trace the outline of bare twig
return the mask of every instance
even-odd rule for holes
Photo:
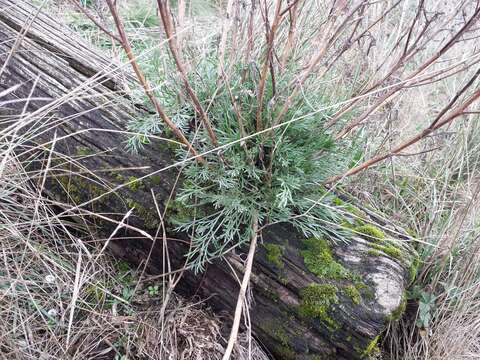
[[[412,80],[413,83],[416,77],[433,64],[451,48],[461,37],[465,32],[475,24],[480,13],[480,9],[477,9],[474,13],[447,43],[421,65],[416,68],[405,80]],[[343,128],[336,136],[337,139],[344,137],[347,134],[354,128],[360,125],[367,117],[384,104],[407,85],[403,83],[403,84],[392,88],[383,95],[370,107],[359,116],[347,124]],[[327,125],[329,126],[338,120],[338,115]],[[403,57],[399,60],[399,65],[407,62]]]
[[[297,13],[299,0],[294,0],[288,7],[287,9],[282,12],[282,14],[288,11],[289,17],[289,26],[287,42],[283,50],[281,61],[281,68],[284,69],[291,53],[295,40],[295,34],[297,23]]]
[[[281,17],[281,10],[282,0],[277,0],[274,18],[271,27],[268,27],[268,23],[265,19],[267,30],[267,52],[265,60],[262,68],[259,82],[257,88],[257,100],[256,123],[256,127],[257,131],[262,130],[262,119],[261,121],[262,113],[264,92],[268,71],[270,69],[270,65],[272,61],[272,54],[274,43],[275,34],[278,27],[280,23]],[[269,10],[265,9],[266,13]],[[265,14],[266,19],[267,19],[267,14]]]
[[[219,57],[218,72],[218,76],[221,77],[224,70],[224,60],[225,54],[228,35],[233,23],[233,15],[232,13],[234,0],[228,0],[225,16],[223,20],[222,27],[221,38],[219,48]]]
[[[174,30],[169,11],[167,0],[157,0],[158,8],[165,33],[168,39],[168,44],[178,70],[188,94],[192,101],[197,112],[200,116],[201,120],[207,131],[209,138],[215,147],[218,143],[210,121],[199,100],[192,88],[187,78],[185,67],[183,64],[176,39]]]
[[[122,40],[117,36],[110,31],[93,16],[85,7],[80,5],[77,1],[78,0],[70,0],[71,3],[81,12],[89,19],[102,31],[110,37],[116,41],[121,44]]]
[[[256,216],[254,216],[253,223],[253,234],[250,246],[246,264],[245,272],[242,281],[241,286],[238,297],[236,306],[234,319],[227,347],[223,356],[222,360],[229,360],[233,351],[233,347],[236,341],[238,334],[239,327],[241,318],[242,310],[244,306],[246,293],[250,280],[252,268],[256,247],[258,234],[258,221]]]
[[[185,145],[186,145],[191,154],[197,158],[197,161],[204,163],[205,161],[197,152],[182,132],[173,122],[164,111],[163,108],[154,94],[145,76],[139,66],[134,55],[123,25],[122,21],[118,13],[116,6],[112,0],[107,0],[107,4],[114,19],[115,24],[121,40],[121,44],[139,81],[143,88],[145,93],[155,108],[155,109],[160,117],[167,125],[178,139]]]
[[[327,184],[335,182],[341,179],[358,173],[388,158],[395,156],[401,152],[401,151],[423,139],[433,132],[451,122],[460,116],[464,115],[464,110],[480,97],[480,89],[476,91],[466,100],[460,105],[448,113],[443,119],[437,118],[427,128],[394,148],[388,153],[376,156],[349,170],[342,175],[335,176],[330,178],[325,181]],[[467,88],[463,88],[460,92],[464,92]],[[478,72],[477,72],[474,77],[478,76]],[[470,86],[472,83],[470,80],[469,82]],[[441,114],[446,113],[443,110]],[[457,96],[453,97],[457,99]]]

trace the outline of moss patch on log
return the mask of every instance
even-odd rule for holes
[[[284,246],[279,245],[277,244],[267,243],[262,246],[265,248],[266,252],[266,260],[273,265],[280,269],[284,268],[284,264],[282,260],[283,255],[285,250]]]
[[[372,249],[369,250],[369,254],[371,255],[375,254],[370,250],[376,250],[378,253],[379,256],[381,254],[378,252],[382,252],[391,257],[400,260],[402,260],[402,251],[391,243],[386,243],[380,244],[374,243],[370,243],[369,245]]]
[[[337,295],[338,290],[336,286],[331,284],[318,284],[312,283],[300,291],[301,303],[299,309],[299,314],[304,317],[312,317],[321,320],[331,330],[335,330],[339,328],[338,324],[330,317],[328,313],[332,305],[338,303],[339,299]]]
[[[353,229],[354,231],[363,235],[369,240],[372,240],[367,244],[370,248],[367,253],[372,256],[381,256],[382,253],[401,261],[406,262],[404,258],[405,257],[401,248],[395,244],[395,242],[386,238],[386,233],[376,226],[372,224],[363,224],[363,225],[354,227]]]
[[[90,148],[86,146],[79,146],[76,151],[76,155],[84,157],[87,156],[94,154],[94,151]]]
[[[372,353],[373,351],[376,347],[380,338],[380,335],[377,335],[376,337],[371,340],[367,346],[361,353],[362,357],[364,357]]]
[[[145,189],[145,185],[143,181],[138,178],[134,176],[129,176],[128,179],[128,187],[131,191],[135,191],[141,189]]]
[[[343,291],[351,300],[353,304],[358,305],[360,302],[361,296],[359,290],[353,285],[347,285],[343,290]]]
[[[278,352],[282,359],[293,360],[297,358],[296,354],[291,344],[291,338],[285,329],[285,325],[276,319],[271,322],[267,322],[263,329],[268,333],[272,334],[273,338],[278,342],[279,346],[276,346],[276,351]]]
[[[304,244],[306,250],[300,251],[307,269],[320,278],[325,279],[342,280],[353,280],[355,276],[341,264],[334,260],[331,249],[328,243],[325,239],[311,238],[305,239]]]
[[[413,256],[413,260],[411,262],[408,270],[409,272],[409,281],[411,285],[415,280],[418,273],[418,270],[420,266],[420,258],[416,252],[415,252]]]
[[[369,238],[376,240],[380,240],[385,239],[386,235],[385,234],[381,229],[374,225],[370,224],[365,224],[363,225],[357,226],[353,229],[357,232]]]

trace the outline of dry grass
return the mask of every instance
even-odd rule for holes
[[[43,173],[25,174],[9,153],[4,156],[0,186],[2,199],[2,258],[5,265],[0,283],[2,318],[8,319],[1,330],[1,351],[11,357],[20,350],[19,358],[61,357],[86,358],[102,352],[110,356],[132,354],[154,358],[170,352],[179,359],[220,358],[223,351],[220,322],[196,305],[186,304],[175,296],[163,316],[158,317],[163,302],[152,298],[147,287],[137,287],[137,293],[130,300],[125,277],[136,278],[132,270],[119,270],[116,262],[101,252],[94,241],[85,247],[76,225],[57,218],[39,195]],[[426,128],[466,83],[478,66],[479,52],[477,46],[478,24],[438,58],[439,50],[461,29],[478,2],[401,1],[398,7],[394,1],[374,2],[357,17],[365,21],[358,31],[353,20],[344,25],[340,21],[351,8],[340,10],[331,18],[315,14],[327,14],[328,4],[305,1],[291,12],[288,25],[278,28],[277,43],[288,44],[276,54],[281,64],[289,58],[303,65],[305,73],[318,82],[315,88],[341,100],[328,105],[337,110],[332,119],[337,136],[348,139],[354,131],[364,140],[362,161],[391,151],[397,145]],[[416,141],[408,150],[388,157],[384,164],[348,181],[349,190],[391,219],[408,227],[417,239],[416,246],[423,260],[415,284],[418,289],[436,297],[431,305],[429,322],[417,325],[419,299],[412,294],[406,318],[392,325],[384,342],[385,357],[396,359],[476,359],[480,350],[480,264],[479,194],[480,149],[477,143],[480,133],[477,105],[453,123]],[[190,55],[207,54],[220,29],[231,37],[228,43],[219,38],[225,58],[241,61],[260,58],[265,48],[253,45],[251,39],[265,39],[262,16],[236,18],[208,28],[215,14],[212,7],[201,17],[186,17],[177,30],[187,29],[177,45]],[[151,11],[133,15],[129,21],[144,19],[130,38],[145,43],[145,51],[151,51],[149,40],[160,35],[159,23],[145,27],[151,21]],[[74,25],[85,30],[86,36],[97,45],[104,40],[98,31],[75,14]],[[396,43],[407,37],[418,38],[418,45],[411,50],[415,55],[405,61],[404,45]],[[270,70],[266,62],[258,65],[262,79]],[[340,31],[334,46],[330,46],[327,37],[335,34],[335,28]],[[247,358],[246,346],[237,349],[238,359]],[[322,37],[310,30],[324,26],[326,36]],[[418,4],[423,4],[424,10],[417,19],[415,11]],[[296,92],[302,92],[304,84],[300,75]],[[353,37],[357,40],[343,54],[343,49]],[[237,1],[231,11],[242,13]],[[422,28],[435,18],[428,30],[422,33]],[[118,47],[111,52],[122,58]],[[288,105],[288,96],[278,97]],[[361,38],[355,37],[371,26]],[[193,59],[186,67],[195,67]],[[312,113],[320,110],[312,104]],[[478,90],[478,81],[471,87]]]
[[[36,148],[28,145],[29,133],[20,135],[17,127],[3,127],[13,119],[3,116],[1,101],[2,129],[0,133],[0,316],[0,359],[7,359],[146,359],[169,359],[174,360],[221,359],[226,343],[222,329],[222,319],[215,315],[201,302],[186,301],[174,293],[166,298],[168,284],[140,282],[140,273],[126,264],[111,257],[104,249],[105,240],[96,233],[94,224],[80,217],[58,216],[56,210],[63,205],[45,196],[42,191],[45,179],[51,176],[50,161],[59,154],[48,153],[37,158],[19,159],[14,154],[24,152],[35,153]],[[242,333],[234,349],[234,359],[268,359],[255,340]],[[49,4],[59,14],[68,14],[73,9],[62,1]],[[16,118],[17,122],[29,127],[39,119],[26,113]],[[25,171],[34,161],[44,165],[41,169]],[[75,164],[77,159],[62,158],[61,162]],[[90,174],[100,181],[99,175]]]
[[[480,134],[478,104],[472,107],[470,113],[457,122],[415,144],[400,156],[391,157],[378,167],[351,179],[348,185],[350,190],[386,217],[406,227],[416,238],[415,246],[421,257],[421,263],[417,277],[409,292],[410,298],[407,314],[399,323],[392,324],[384,341],[386,358],[395,359],[478,359],[480,344],[479,292],[480,288],[480,235],[479,210],[480,148],[477,140]],[[455,95],[477,68],[473,67],[470,71],[465,71],[448,78],[404,91],[370,117],[360,131],[365,135],[365,159],[385,152],[426,126]],[[435,66],[446,67],[453,63],[478,56],[478,49],[463,41],[450,50],[449,57]],[[428,312],[431,318],[427,324],[420,322],[422,301],[418,296],[419,290],[435,297]],[[440,33],[427,44],[427,52],[443,41],[456,22],[452,20],[445,33]],[[388,46],[377,46],[369,57],[369,69],[377,65],[376,60]],[[457,2],[437,3],[437,8],[448,14],[453,14]],[[387,40],[381,40],[388,32],[372,34],[380,44]],[[478,24],[468,38],[479,37]]]
[[[7,145],[3,143],[0,189],[1,243],[0,298],[0,359],[129,359],[133,358],[156,359],[220,359],[225,345],[221,330],[222,322],[207,310],[203,304],[190,303],[175,295],[171,297],[163,312],[163,284],[144,284],[138,282],[138,274],[126,264],[113,259],[102,251],[102,245],[94,235],[84,233],[84,228],[67,218],[58,218],[48,205],[50,201],[39,194],[43,177],[48,172],[25,173],[17,160],[12,157],[5,158]],[[253,347],[253,359],[267,359],[256,343],[245,340],[235,348],[236,359],[246,359],[249,345]]]

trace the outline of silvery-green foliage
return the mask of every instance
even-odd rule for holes
[[[191,81],[211,120],[220,146],[231,144],[206,156],[207,164],[192,163],[184,169],[181,189],[177,195],[177,203],[188,210],[193,217],[177,221],[177,230],[188,233],[192,238],[191,250],[187,256],[191,266],[196,271],[202,271],[206,263],[228,251],[249,241],[252,236],[252,224],[255,218],[263,226],[271,223],[288,222],[308,236],[331,236],[334,232],[338,238],[342,238],[337,212],[331,206],[332,196],[321,184],[326,178],[341,171],[350,159],[347,147],[338,147],[322,126],[330,114],[324,111],[312,112],[309,104],[316,103],[319,107],[327,100],[320,94],[311,94],[311,98],[305,99],[302,93],[283,118],[284,123],[296,118],[300,119],[284,126],[240,142],[241,134],[238,118],[239,108],[246,134],[255,134],[255,82],[247,76],[242,80],[240,74],[244,69],[240,69],[229,78],[230,92],[224,85],[216,91],[216,74],[214,65],[207,62],[198,68]],[[267,82],[265,100],[262,118],[265,127],[270,126],[281,108],[275,104],[271,82]],[[194,120],[198,126],[190,131],[192,141],[201,152],[211,149],[211,145],[198,119]],[[183,110],[195,119],[195,108],[184,104]],[[282,79],[277,79],[277,88],[286,85],[290,79],[286,76]],[[180,150],[177,158],[182,159],[188,155],[184,150]],[[230,94],[240,94],[234,98],[236,111]]]

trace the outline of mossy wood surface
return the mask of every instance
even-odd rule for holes
[[[142,107],[133,104],[121,95],[121,80],[110,61],[92,50],[69,30],[44,14],[40,14],[26,32],[22,43],[16,43],[19,33],[35,11],[28,3],[16,0],[0,0],[0,67],[8,60],[0,85],[0,92],[19,85],[15,91],[1,99],[11,101],[0,109],[3,127],[15,124],[15,114],[21,113],[26,104],[23,99],[30,98],[25,109],[38,118],[38,122],[28,124],[19,130],[30,134],[31,141],[23,147],[22,159],[32,159],[32,169],[38,169],[42,158],[51,160],[47,190],[52,197],[75,206],[96,197],[101,198],[82,208],[120,220],[128,209],[135,208],[127,224],[145,229],[154,235],[160,224],[152,198],[152,189],[162,212],[173,188],[178,169],[171,168],[139,182],[135,179],[171,165],[172,158],[166,142],[152,141],[139,156],[125,151],[126,134],[120,133],[133,116],[144,116]],[[389,322],[402,306],[404,290],[409,280],[410,257],[390,248],[384,239],[368,240],[375,234],[362,227],[349,244],[331,244],[321,239],[307,239],[292,228],[279,224],[265,230],[257,251],[252,280],[253,301],[250,315],[255,335],[276,359],[355,359],[365,357]],[[198,276],[187,272],[177,290],[186,295],[196,293],[209,298],[209,303],[215,310],[231,316],[237,299],[238,283],[231,269],[241,278],[243,266],[241,249],[208,266],[206,273]],[[147,258],[153,242],[140,237],[138,232],[121,229],[110,243],[110,249],[119,256],[138,264]],[[173,269],[183,266],[186,247],[185,237],[169,234],[174,239],[167,241]],[[163,269],[161,235],[156,241],[147,270],[152,274],[160,274]],[[103,235],[108,237],[117,225],[99,218],[86,218],[88,222],[100,228]],[[108,191],[129,182],[114,194],[102,195]],[[64,156],[75,159],[66,163]],[[13,56],[7,56],[14,47]]]

